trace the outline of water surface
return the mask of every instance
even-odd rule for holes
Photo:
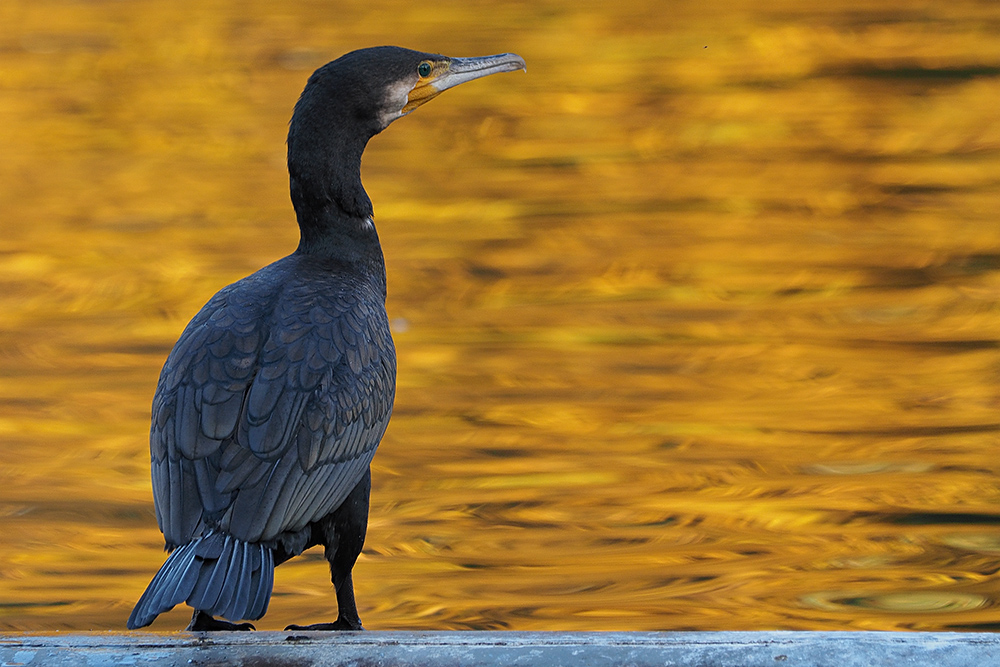
[[[449,92],[372,140],[363,167],[388,265],[389,304],[400,359],[396,412],[375,462],[369,540],[354,574],[362,618],[371,629],[996,629],[1000,599],[1000,459],[1000,7],[988,2],[828,1],[820,10],[795,2],[456,2],[225,3],[5,0],[0,15],[0,630],[118,629],[164,557],[148,480],[147,414],[159,367],[186,322],[216,290],[293,250],[297,239],[284,168],[284,134],[294,101],[312,69],[352,48],[388,42],[457,56],[516,51],[528,61],[528,73],[497,76]],[[271,610],[260,629],[333,619],[335,603],[321,554],[315,551],[278,569]],[[187,612],[163,615],[153,630],[180,629]]]

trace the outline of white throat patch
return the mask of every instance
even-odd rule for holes
[[[379,114],[379,120],[383,130],[393,121],[403,116],[402,110],[408,102],[408,96],[417,81],[413,81],[401,81],[391,86],[387,89],[383,104],[382,110]]]

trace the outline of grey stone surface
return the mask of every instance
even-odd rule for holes
[[[154,665],[276,667],[506,666],[510,665],[620,667],[672,666],[677,667],[774,667],[813,666],[848,667],[932,665],[937,667],[1000,666],[1000,635],[980,633],[779,632],[575,633],[543,632],[392,632],[336,633],[294,632],[136,634],[132,633],[0,634],[0,665],[11,667],[22,665],[128,666]]]

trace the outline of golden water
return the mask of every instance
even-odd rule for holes
[[[352,48],[388,42],[459,56],[514,51],[527,58],[528,74],[499,75],[449,92],[372,141],[363,166],[385,251],[400,371],[395,416],[376,459],[369,542],[355,572],[362,617],[371,629],[996,629],[1000,618],[1000,4],[968,1],[692,2],[263,2],[3,0],[0,11],[0,629],[119,629],[163,557],[148,481],[148,408],[160,365],[185,323],[216,289],[291,251],[298,239],[287,195],[283,139],[292,105],[311,69]],[[271,611],[258,628],[333,619],[335,603],[320,553],[313,552],[278,569]],[[176,609],[152,629],[183,628],[188,613]]]

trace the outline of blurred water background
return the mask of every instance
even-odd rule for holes
[[[132,605],[164,558],[148,481],[148,412],[159,368],[186,322],[217,289],[294,250],[298,235],[287,193],[283,145],[290,111],[311,70],[351,49],[385,43],[461,56],[514,51],[526,57],[529,73],[496,76],[448,92],[371,141],[363,169],[385,252],[400,372],[395,415],[375,461],[369,539],[354,574],[362,618],[370,629],[998,629],[1000,621],[1000,5],[990,0],[671,1],[382,1],[4,0],[0,5],[0,630],[121,629]],[[322,555],[316,550],[278,569],[271,610],[258,629],[333,619],[336,607]],[[181,629],[189,613],[176,609],[152,629]]]

